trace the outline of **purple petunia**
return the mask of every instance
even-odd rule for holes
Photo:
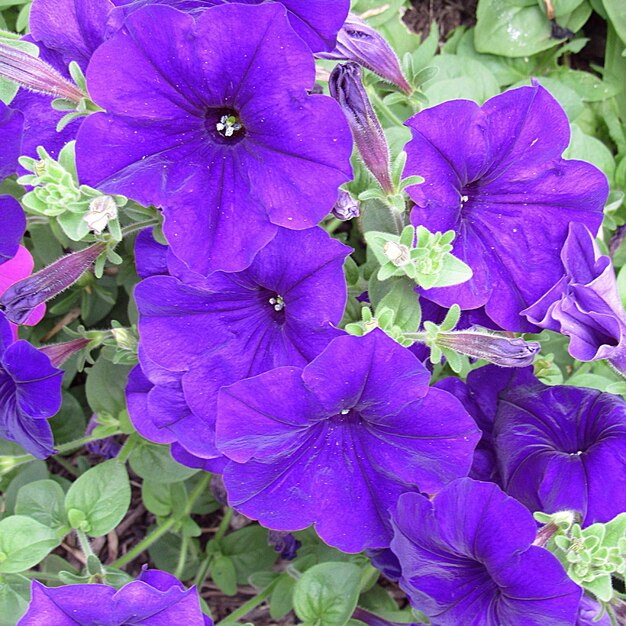
[[[559,332],[570,337],[569,352],[575,358],[582,361],[590,361],[598,359],[608,359],[619,371],[626,372],[626,315],[618,289],[611,259],[600,254],[595,238],[584,225],[572,222],[561,256],[565,274],[547,293],[523,312],[530,321],[540,327]]]
[[[0,265],[11,259],[17,254],[20,242],[24,234],[26,226],[26,219],[23,210],[18,202],[10,196],[4,195],[0,195],[0,222],[3,226],[0,230]]]
[[[503,489],[533,511],[552,513],[563,510],[575,510],[582,515],[584,525],[600,522],[607,522],[626,509],[626,402],[618,396],[592,389],[563,386],[548,387],[538,382],[512,387],[499,394],[493,434]]]
[[[553,513],[564,510],[574,510],[581,514],[584,525],[608,521],[626,509],[626,403],[618,396],[596,390],[569,386],[546,386],[533,376],[532,369],[505,370],[489,365],[470,372],[466,383],[453,379],[446,379],[437,384],[459,398],[484,433],[472,466],[472,477],[496,482],[509,494],[534,511]]]
[[[18,626],[100,626],[123,626],[130,624],[157,626],[170,626],[174,624],[189,626],[212,626],[213,621],[201,612],[198,594],[195,587],[188,590],[172,575],[162,571],[144,569],[136,581],[131,582],[118,590],[105,584],[82,584],[48,588],[36,581],[32,582],[32,599],[26,612],[19,622]]]
[[[2,136],[2,141],[0,144],[0,181],[10,175],[16,172],[18,164],[18,158],[21,153],[23,126],[24,121],[22,113],[11,108],[0,101],[0,133]]]
[[[482,437],[476,448],[474,460],[469,476],[475,479],[499,483],[499,479],[493,435],[494,422],[498,406],[498,394],[504,390],[523,384],[532,384],[538,382],[532,373],[532,368],[511,369],[489,365],[474,370],[469,373],[465,382],[455,377],[446,378],[437,382],[434,386],[449,392],[460,400],[465,408],[475,421],[482,432]]]
[[[275,236],[279,226],[299,230],[315,226],[334,206],[338,186],[351,177],[350,157],[352,145],[349,127],[338,105],[328,96],[307,94],[315,79],[315,64],[310,50],[289,26],[283,5],[271,2],[255,6],[234,3],[208,8],[196,18],[168,6],[148,6],[128,16],[123,28],[96,51],[88,68],[87,81],[92,98],[108,112],[92,114],[84,121],[77,139],[77,162],[80,181],[109,192],[122,193],[142,203],[162,207],[165,217],[164,232],[175,254],[195,271],[206,274],[214,270],[239,271],[249,266],[256,253]]]
[[[502,492],[498,486],[463,478],[448,485],[432,501],[417,492],[400,495],[396,511],[391,514],[394,531],[391,547],[399,559],[402,570],[400,585],[416,608],[428,615],[433,626],[574,626],[582,590],[567,575],[555,556],[543,548],[531,545],[536,535],[536,525],[530,513],[519,503]]]
[[[290,24],[295,31],[307,44],[313,52],[329,51],[334,48],[338,33],[347,17],[350,4],[348,0],[278,0],[286,9]],[[119,8],[114,13],[116,20],[122,19],[145,6],[156,5],[166,5],[196,15],[200,15],[208,8],[229,3],[235,1],[241,4],[260,4],[267,0],[113,0]]]
[[[230,504],[240,512],[275,530],[298,530],[314,524],[321,539],[345,552],[358,552],[366,548],[380,548],[389,546],[390,530],[387,511],[401,493],[418,488],[433,494],[449,481],[466,474],[480,433],[460,403],[445,391],[428,388],[429,373],[413,354],[377,329],[362,337],[343,336],[333,340],[324,352],[304,368],[281,367],[222,389],[218,395],[217,446],[230,460],[223,473]]]
[[[94,51],[113,31],[108,22],[108,15],[115,5],[109,0],[91,0],[85,3],[78,0],[34,0],[29,16],[30,34],[24,38],[39,46],[39,57],[66,78],[70,77],[68,66],[74,60],[84,72]],[[42,145],[54,159],[66,143],[74,139],[84,118],[79,118],[71,122],[60,132],[56,131],[57,124],[67,112],[51,108],[52,96],[32,92],[22,88],[10,105],[24,115],[24,132],[21,154],[37,158],[36,147]]]
[[[61,384],[63,372],[52,365],[49,358],[26,341],[22,340],[15,341],[11,325],[0,312],[0,437],[16,442],[36,458],[45,458],[54,453],[54,443],[51,429],[47,419],[55,415],[61,407]]]
[[[220,456],[213,443],[217,396],[220,387],[278,366],[304,365],[320,353],[332,339],[342,333],[334,326],[341,321],[346,300],[346,286],[342,268],[349,249],[318,228],[301,231],[280,229],[275,238],[259,252],[248,269],[235,273],[217,272],[206,278],[191,272],[170,252],[144,235],[137,240],[138,271],[146,277],[134,291],[139,311],[140,353],[143,380],[134,379],[145,391],[147,382],[155,387],[150,392],[149,411],[131,411],[136,428],[148,438],[161,443],[179,442],[189,453],[205,458]],[[160,429],[162,439],[155,438],[154,428]]]
[[[445,307],[457,303],[464,309],[483,309],[493,325],[511,331],[537,330],[519,313],[536,301],[562,277],[558,255],[566,239],[569,222],[583,223],[595,234],[600,225],[608,188],[605,175],[588,163],[560,158],[569,141],[569,125],[564,110],[543,87],[536,84],[531,87],[521,87],[494,97],[480,107],[472,101],[453,100],[420,112],[406,122],[414,137],[406,146],[408,157],[404,175],[421,175],[425,182],[407,189],[415,204],[410,217],[413,225],[422,225],[433,231],[455,230],[454,253],[473,269],[473,277],[465,283],[452,287],[430,289],[424,292],[425,297]]]

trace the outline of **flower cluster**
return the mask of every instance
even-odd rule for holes
[[[0,77],[20,85],[9,105],[0,102],[0,180],[19,174],[5,186],[26,191],[0,197],[0,436],[41,460],[62,450],[49,421],[62,407],[62,362],[79,352],[64,382],[93,416],[80,444],[105,461],[82,473],[60,500],[51,547],[65,529],[75,531],[86,558],[81,574],[60,573],[59,580],[90,583],[46,588],[35,580],[20,625],[213,624],[202,612],[197,589],[185,589],[190,552],[203,546],[205,557],[195,579],[199,590],[208,572],[228,590],[247,579],[225,540],[232,510],[209,542],[195,540],[204,530],[189,517],[212,479],[233,511],[270,530],[270,557],[289,559],[298,583],[273,571],[264,598],[285,587],[305,588],[311,553],[303,530],[348,555],[366,552],[375,568],[397,583],[432,626],[573,626],[624,610],[609,580],[626,569],[620,514],[626,513],[626,401],[614,392],[624,390],[568,364],[556,373],[544,349],[546,336],[580,362],[604,361],[626,374],[626,317],[613,266],[597,241],[609,192],[607,177],[591,163],[563,158],[571,138],[567,114],[539,82],[507,90],[483,103],[453,99],[416,111],[410,107],[423,98],[411,58],[402,63],[380,33],[349,9],[349,0],[33,0],[29,36],[0,43]],[[120,490],[131,499],[124,463],[129,458],[158,524],[154,541],[180,531],[182,548],[171,574],[145,569],[133,582],[116,565],[104,567],[86,538],[110,535],[116,524],[98,523],[98,513],[115,518],[115,506],[94,501],[80,483],[93,470],[124,474]],[[372,573],[359,579],[343,623],[392,624],[357,602]],[[37,255],[40,225],[55,242],[54,254]],[[293,604],[303,623],[325,623],[302,603]],[[154,476],[141,448],[158,454],[163,475]],[[567,529],[550,522],[540,529],[533,517],[567,517]],[[33,332],[50,300],[49,316],[62,318]],[[406,130],[382,124],[381,111],[389,121],[404,113]],[[63,327],[74,338],[66,343],[47,344]],[[346,581],[362,557],[346,557]],[[0,574],[4,563],[11,556],[0,535]],[[411,135],[403,151],[389,137]],[[150,493],[162,478],[165,494]],[[531,341],[520,333],[545,331]],[[367,71],[387,81],[381,88]]]

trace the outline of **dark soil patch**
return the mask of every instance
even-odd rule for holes
[[[428,35],[432,21],[436,21],[439,26],[441,40],[445,41],[450,32],[461,25],[472,26],[476,23],[475,17],[477,0],[412,0],[413,7],[406,11],[403,19],[409,28],[424,38]]]

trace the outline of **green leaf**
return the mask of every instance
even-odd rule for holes
[[[153,479],[157,476],[160,483],[165,484],[183,481],[197,473],[197,469],[189,468],[178,463],[172,458],[169,447],[150,443],[142,440],[132,451],[129,458],[130,465],[134,472],[144,479]]]
[[[475,33],[475,45],[478,52],[487,53],[508,57],[524,57],[533,55],[556,46],[561,40],[552,38],[551,25],[547,17],[541,10],[535,0],[479,0],[477,8],[477,23]],[[584,24],[591,13],[591,8],[587,2],[583,2],[574,10],[559,17],[558,25],[576,33]]]
[[[270,596],[270,615],[272,619],[279,620],[293,609],[293,598],[295,585],[295,581],[290,575],[283,575]]]
[[[606,602],[610,601],[613,596],[613,592],[610,574],[602,575],[590,582],[585,582],[581,583],[584,588],[594,594],[599,601]]]
[[[65,509],[68,514],[73,510],[81,512],[85,518],[85,524],[83,530],[93,537],[98,537],[106,534],[116,527],[123,518],[128,510],[131,498],[130,484],[127,472],[124,465],[115,460],[110,460],[91,468],[77,479],[68,490],[65,501]]]
[[[230,557],[218,554],[213,560],[211,566],[211,577],[219,589],[227,596],[234,596],[237,592],[237,572],[233,561]]]
[[[626,9],[623,0],[603,0],[603,5],[608,17],[616,32],[624,44],[626,45]]]
[[[65,495],[60,485],[54,481],[46,479],[30,483],[21,488],[18,493],[15,509],[16,514],[31,517],[45,526],[59,533],[61,537],[70,532],[64,506]]]
[[[356,565],[349,563],[336,563],[323,563],[308,569],[296,583],[294,594],[294,608],[297,616],[306,623],[317,626],[344,626],[349,620],[356,607],[360,589],[360,570]]]
[[[461,260],[451,254],[447,254],[443,260],[443,267],[437,278],[434,286],[439,287],[451,286],[463,283],[471,279],[473,272],[469,266]]]
[[[30,594],[31,580],[18,574],[3,575],[0,584],[0,626],[15,626],[27,608],[30,598]]]
[[[126,408],[125,397],[125,390],[128,374],[131,368],[127,366],[114,364],[101,355],[94,365],[87,370],[86,394],[89,405],[95,413],[106,413],[116,417]]]
[[[491,97],[500,93],[499,85],[494,75],[481,63],[477,60],[466,57],[446,54],[436,57],[431,65],[439,71],[423,85],[423,91],[428,99],[430,107],[448,100],[460,98],[469,99],[481,104]]]
[[[620,514],[604,525],[605,527],[605,533],[603,541],[603,545],[608,547],[617,546],[620,539],[626,536],[626,512]]]
[[[226,536],[220,543],[220,548],[223,555],[231,557],[237,573],[237,583],[246,585],[250,576],[254,573],[271,567],[279,556],[268,543],[267,530],[257,525],[245,527]]]
[[[615,173],[615,161],[611,152],[603,142],[595,138],[585,134],[576,124],[572,124],[571,129],[571,136],[569,146],[563,154],[563,158],[583,160],[591,163],[603,171],[609,180],[612,181]]]
[[[27,484],[37,481],[49,478],[49,473],[45,462],[40,460],[35,460],[18,468],[18,473],[10,482],[4,494],[4,499],[5,515],[13,514],[15,509],[15,505],[19,491]]]
[[[415,284],[408,278],[401,277],[393,281],[393,285],[390,291],[384,296],[376,307],[377,315],[380,308],[387,307],[395,312],[393,323],[405,332],[414,332],[419,328],[421,320],[421,308],[419,302],[419,297],[415,291]]]
[[[17,515],[0,520],[0,574],[22,572],[36,565],[52,550],[59,545],[60,541],[52,530],[39,522],[29,517]]]

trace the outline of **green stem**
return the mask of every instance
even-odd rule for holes
[[[194,581],[195,586],[199,589],[201,589],[208,574],[211,562],[214,556],[214,553],[208,553],[204,558],[199,568]],[[212,541],[219,542],[227,531],[234,513],[233,509],[229,508],[228,507]]]
[[[368,95],[374,107],[378,109],[387,119],[392,125],[402,127],[404,122],[398,117],[391,110],[383,101],[378,95],[373,88],[367,90]]]
[[[116,457],[116,460],[123,464],[125,464],[129,457],[132,452],[138,444],[138,440],[137,435],[133,434],[126,440],[122,448]]]
[[[281,578],[277,577],[263,590],[258,594],[245,603],[238,609],[216,624],[216,626],[224,626],[232,624],[237,620],[238,620],[246,615],[258,606],[271,595]]]
[[[123,238],[129,235],[142,230],[148,227],[158,225],[160,224],[160,219],[154,218],[135,223],[125,227],[121,230]]]
[[[80,448],[89,443],[97,441],[121,434],[121,430],[102,436],[87,436],[61,445],[57,447],[55,456],[75,451],[76,449]],[[35,457],[29,454],[15,456],[8,456],[2,457],[2,462],[0,462],[0,466],[3,466],[0,471],[0,475],[21,465],[29,462],[35,460]]]
[[[177,579],[181,579],[184,569],[186,564],[190,538],[187,534],[183,534],[182,543],[177,564],[174,575]]]
[[[60,465],[67,471],[75,477],[79,477],[79,473],[75,467],[71,463],[61,456],[58,455],[53,458]]]
[[[120,568],[132,561],[145,551],[164,535],[181,520],[190,514],[194,504],[207,487],[211,477],[211,473],[207,473],[198,483],[190,495],[186,505],[182,512],[169,518],[165,523],[160,526],[147,536],[124,555],[117,559],[111,566],[116,568]]]
[[[88,538],[84,530],[76,527],[75,531],[79,541],[82,551],[86,558],[90,557],[95,555],[92,549]]]

